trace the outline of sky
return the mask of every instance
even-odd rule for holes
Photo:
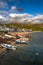
[[[16,13],[17,14],[29,14],[29,16],[38,16],[36,15],[40,16],[38,15],[43,15],[43,0],[0,0],[0,18],[6,17],[9,17],[9,14],[11,16],[15,16]],[[12,15],[13,13],[14,15]],[[17,16],[18,16],[19,15],[17,15]],[[2,16],[3,16],[4,17],[2,17]]]
[[[39,14],[43,14],[43,0],[0,0],[0,12],[1,10],[4,11],[8,11],[13,7],[18,8],[16,9],[21,8],[23,10],[21,12],[19,11],[13,11],[14,13],[29,13],[34,15]]]

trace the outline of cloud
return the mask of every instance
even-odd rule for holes
[[[8,11],[11,13],[16,11],[16,6],[12,6],[10,10]]]
[[[30,19],[34,16],[33,15],[26,13],[20,14],[12,13],[14,14],[9,14],[11,22],[13,19],[13,21],[20,22],[24,22],[27,21],[25,22],[32,20]]]
[[[43,13],[42,15],[40,14],[36,15],[36,16],[26,13],[18,14],[14,13],[10,13],[7,11],[2,11],[2,14],[1,14],[0,19],[2,19],[8,21],[8,20],[11,21],[16,22],[29,23],[35,24],[39,23],[43,23]],[[4,14],[8,14],[8,16],[4,16]],[[12,7],[12,9],[13,9],[13,8]],[[1,13],[1,10],[0,12]]]
[[[43,15],[38,15],[33,18],[34,19],[40,19],[41,18],[42,20],[43,16]]]
[[[1,15],[0,16],[0,23],[3,23],[1,24],[5,23],[9,23],[9,20],[8,22],[9,18],[10,17],[5,17]],[[4,23],[1,22],[2,20],[3,22]]]
[[[34,16],[32,20],[43,19],[43,15],[39,14],[39,15]]]
[[[25,13],[23,14],[18,14],[14,13],[16,14],[9,14],[10,18],[11,16],[11,22],[12,20],[18,22],[22,22],[27,23],[25,22],[31,23],[35,23],[33,24],[38,23],[43,23],[43,15],[40,14],[40,15],[33,16],[33,15]]]
[[[31,23],[43,23],[43,15],[39,14],[35,16],[34,16],[31,21]]]
[[[7,2],[1,1],[0,2],[0,8],[7,8],[8,6]]]
[[[1,15],[0,14],[0,19],[4,19],[5,18]]]
[[[24,17],[22,18],[26,17],[24,18],[28,17],[30,17],[34,16],[26,13],[20,14],[12,13],[8,15],[11,17]]]
[[[0,10],[0,15],[5,16],[3,17],[7,17],[9,13],[8,11],[2,10],[4,11]]]
[[[12,6],[11,9],[11,10],[15,10],[16,8],[16,6]]]
[[[4,14],[8,14],[8,11],[2,10],[4,11],[0,10],[0,14],[3,15]]]
[[[18,8],[17,11],[19,12],[23,12],[25,10],[22,8]]]

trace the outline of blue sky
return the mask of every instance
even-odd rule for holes
[[[21,21],[22,23],[23,21],[27,21],[28,20],[29,22],[34,20],[35,22],[39,22],[39,19],[43,21],[43,0],[0,0],[0,19],[3,19],[3,20],[13,20],[14,17],[14,20]],[[35,20],[36,20],[36,21]]]
[[[11,5],[12,4],[13,5],[14,4],[18,9],[19,8],[23,8],[23,12],[32,14],[36,15],[34,14],[43,14],[43,0],[15,0],[15,2],[13,2],[13,4],[12,3],[12,1],[10,5]]]
[[[21,12],[17,10],[12,12],[15,13],[28,13],[34,15],[39,14],[43,14],[43,0],[0,0],[0,6],[1,4],[0,9],[0,11],[9,11],[10,10],[13,5],[14,7],[15,5],[16,9],[20,8],[24,10]],[[2,2],[3,2],[3,3],[2,4]],[[4,5],[3,6],[3,4],[4,4]],[[10,13],[11,12],[9,12],[9,13]]]

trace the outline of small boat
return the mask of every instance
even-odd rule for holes
[[[3,43],[2,42],[1,46],[9,49],[11,48],[11,45]]]
[[[17,46],[13,46],[9,44],[2,43],[1,46],[7,49],[9,49],[16,50]]]
[[[5,34],[5,37],[12,38],[12,36],[7,34]]]
[[[24,36],[20,34],[16,34],[16,38],[18,38],[18,39],[23,37]]]
[[[16,39],[16,44],[27,44],[29,42],[22,40],[18,39],[17,41]]]

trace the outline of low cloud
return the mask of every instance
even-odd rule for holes
[[[43,23],[43,15],[39,14],[35,16],[32,18],[32,23]]]
[[[32,19],[33,15],[25,13],[23,14],[18,14],[14,13],[16,14],[9,14],[11,21],[13,20],[18,22],[22,22],[29,21]]]
[[[30,17],[34,16],[26,13],[20,14],[12,13],[14,14],[9,14],[10,17],[24,17],[22,18],[26,17]]]
[[[43,15],[40,14],[38,15],[33,18],[33,20],[36,19],[43,19]]]
[[[10,14],[6,17],[5,18],[2,14],[0,17],[0,19],[12,21],[17,22],[30,23],[34,23],[35,24],[39,23],[43,23],[43,15],[39,14],[41,15],[37,15],[35,16],[27,13],[19,14],[13,13],[9,13]],[[9,12],[5,12],[7,13]]]
[[[4,19],[5,18],[1,15],[0,14],[0,19]]]
[[[39,14],[41,15],[38,15],[34,16],[30,14],[25,13],[23,14],[10,14],[8,15],[12,18],[11,19],[15,21],[15,20],[20,22],[24,22],[35,23],[43,23],[43,15]]]

